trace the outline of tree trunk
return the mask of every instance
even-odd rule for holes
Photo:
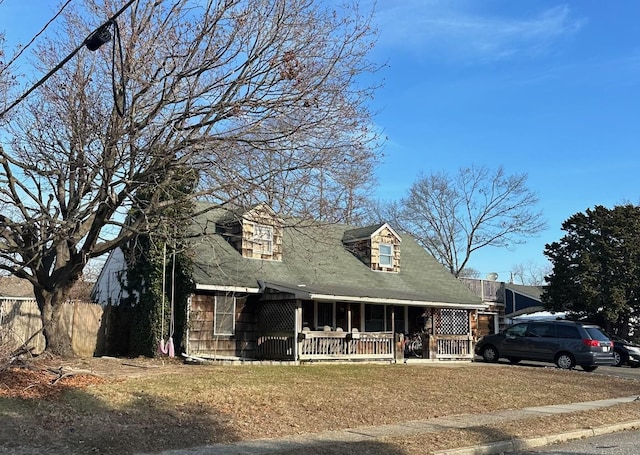
[[[51,293],[44,291],[35,291],[36,299],[40,309],[46,346],[45,351],[55,355],[68,358],[74,355],[72,347],[71,332],[71,328],[63,318],[63,308],[64,300],[63,293],[59,291]]]

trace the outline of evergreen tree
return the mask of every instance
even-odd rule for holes
[[[577,317],[587,319],[599,324],[611,333],[624,337],[628,337],[630,325],[640,313],[640,207],[628,204],[610,209],[600,206],[572,216],[562,224],[562,230],[566,232],[562,240],[545,245],[545,254],[554,266],[552,272],[547,278],[548,284],[542,296],[545,307],[550,310],[571,312]]]

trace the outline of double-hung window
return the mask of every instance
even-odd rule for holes
[[[381,243],[379,246],[379,266],[391,268],[393,267],[393,244],[387,244]]]
[[[253,224],[253,249],[255,253],[266,255],[272,255],[273,247],[273,227],[265,225],[257,224]]]
[[[235,318],[236,298],[231,294],[227,294],[225,295],[217,295],[215,298],[215,312],[214,331],[214,335],[233,335],[235,332]]]

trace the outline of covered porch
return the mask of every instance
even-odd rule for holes
[[[472,330],[478,307],[472,306],[439,304],[432,302],[368,298],[303,291],[280,285],[265,285],[259,320],[263,322],[259,330],[256,353],[259,359],[310,361],[344,360],[349,361],[361,360],[395,362],[404,360],[406,338],[421,339],[421,350],[418,357],[435,360],[471,360],[473,356],[473,337]]]

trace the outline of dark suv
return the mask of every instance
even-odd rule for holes
[[[557,320],[559,321],[529,322],[520,323],[509,327],[500,333],[486,336],[480,339],[475,347],[475,353],[483,358],[487,362],[496,362],[501,358],[505,358],[514,363],[524,360],[530,360],[555,363],[559,368],[572,369],[578,364],[586,371],[594,371],[599,365],[615,365],[613,342],[602,332],[598,326],[578,322]]]

